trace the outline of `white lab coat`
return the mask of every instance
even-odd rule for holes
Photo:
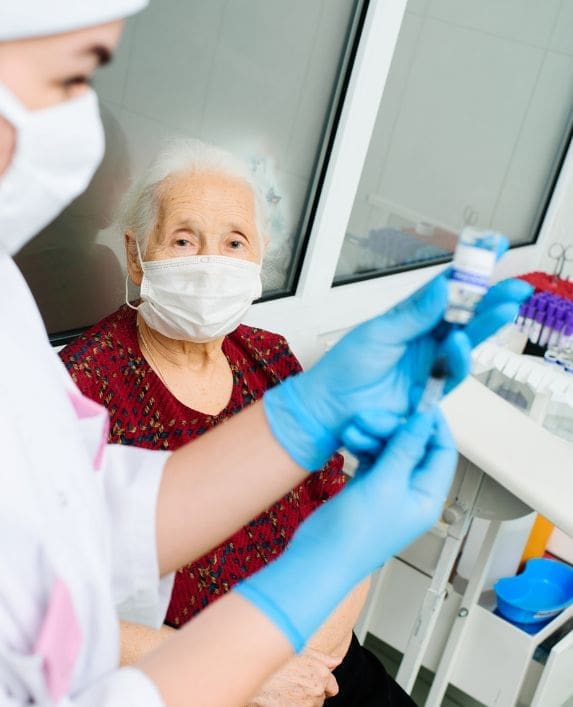
[[[155,686],[143,673],[133,668],[118,669],[118,617],[160,626],[171,594],[173,576],[159,580],[155,538],[155,502],[166,453],[100,444],[107,418],[103,408],[94,408],[81,420],[71,398],[77,403],[79,394],[49,342],[33,298],[11,258],[0,255],[0,707],[27,704],[92,707],[155,707],[163,704]]]

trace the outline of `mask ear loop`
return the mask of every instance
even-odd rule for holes
[[[137,311],[138,307],[131,304],[128,299],[129,295],[129,273],[127,273],[125,280],[125,304],[129,307],[135,311]],[[136,245],[138,256],[139,262],[141,266],[142,272],[144,272],[144,264],[142,259],[140,250],[139,243],[136,238]]]

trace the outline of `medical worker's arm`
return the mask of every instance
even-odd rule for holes
[[[365,602],[369,587],[369,580],[365,580],[346,597],[308,642],[308,650],[292,658],[266,681],[257,692],[251,703],[258,705],[275,704],[277,699],[294,704],[315,704],[317,697],[325,698],[337,693],[336,681],[331,672],[342,660],[348,649],[354,626]],[[122,666],[132,665],[140,661],[153,650],[174,637],[177,630],[164,625],[157,629],[139,624],[123,621],[120,625],[120,661]]]
[[[147,654],[173,637],[177,629],[164,625],[158,628],[154,628],[141,624],[125,621],[120,621],[120,665],[125,666],[132,665],[140,660]]]
[[[157,514],[157,540],[161,573],[172,571],[188,563],[222,541],[302,480],[308,470],[319,469],[342,444],[356,453],[376,454],[377,445],[395,430],[399,422],[415,408],[438,352],[445,358],[449,369],[448,390],[457,384],[469,372],[471,348],[515,318],[520,302],[531,294],[531,286],[513,279],[493,287],[480,304],[478,312],[466,330],[456,332],[445,341],[438,342],[431,333],[443,316],[447,298],[447,281],[441,275],[384,315],[368,321],[351,332],[307,372],[294,376],[266,393],[262,404],[257,403],[173,454],[168,460],[161,484]]]
[[[315,650],[334,657],[338,656],[343,657],[346,653],[350,643],[353,629],[365,603],[370,585],[371,580],[367,579],[352,591],[340,604],[329,618],[309,641],[309,646]],[[132,665],[167,640],[172,638],[177,629],[164,625],[158,628],[154,628],[141,624],[128,621],[120,621],[120,660],[122,665]]]
[[[226,707],[246,703],[255,681],[261,681],[295,650],[300,651],[311,636],[350,589],[402,547],[433,524],[438,516],[455,468],[456,452],[446,426],[439,416],[429,414],[416,417],[400,429],[389,442],[385,451],[370,469],[364,469],[341,493],[321,507],[300,526],[288,548],[278,559],[239,585],[238,589],[212,605],[186,626],[169,642],[143,660],[140,667],[157,685],[167,704],[174,707],[193,704],[195,695],[202,705]],[[226,665],[225,680],[220,680],[217,665],[222,662]],[[178,679],[185,674],[184,686]]]

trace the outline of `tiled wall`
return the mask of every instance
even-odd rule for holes
[[[509,235],[514,242],[526,241],[573,103],[573,0],[410,0],[378,120],[349,228],[356,235],[383,224],[381,206],[371,205],[373,195],[421,218],[457,230],[464,222],[464,214],[473,214],[478,226],[493,226]]]

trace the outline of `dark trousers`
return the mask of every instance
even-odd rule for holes
[[[325,707],[416,707],[415,701],[387,674],[381,662],[368,650],[361,645],[354,634],[348,651],[342,662],[333,672],[339,686],[339,694],[325,700]]]

